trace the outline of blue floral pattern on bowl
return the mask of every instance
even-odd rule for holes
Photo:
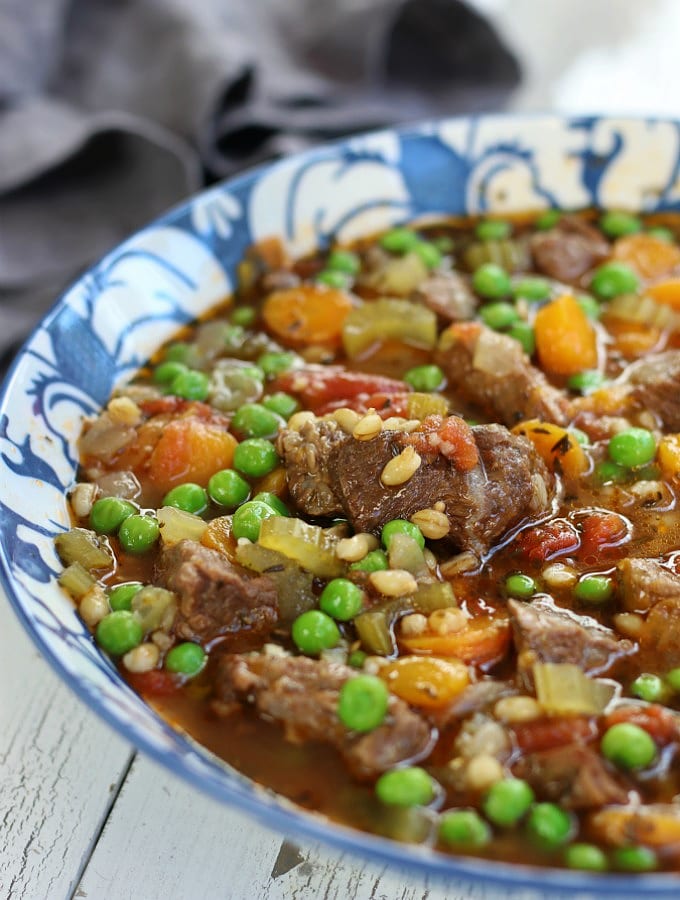
[[[164,722],[131,691],[98,649],[55,580],[61,567],[53,547],[53,536],[70,525],[64,495],[76,476],[78,435],[84,418],[102,407],[114,387],[129,378],[163,340],[231,293],[236,265],[248,245],[272,233],[283,237],[294,254],[305,253],[335,237],[347,241],[413,217],[595,206],[651,210],[680,208],[680,126],[677,122],[635,119],[491,116],[426,123],[407,131],[385,131],[326,146],[255,171],[200,194],[126,241],[87,273],[63,297],[30,338],[17,359],[0,398],[0,569],[8,598],[41,652],[85,701],[124,736],[171,769],[215,797],[243,808],[276,829],[330,842],[347,851],[444,878],[452,893],[471,891],[475,897],[559,896],[678,896],[678,880],[672,876],[600,877],[451,857],[352,831],[309,813],[249,781]]]

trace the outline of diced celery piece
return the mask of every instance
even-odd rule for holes
[[[74,562],[67,567],[58,577],[58,582],[75,600],[79,600],[92,588],[96,581],[90,573],[78,562]]]
[[[75,528],[57,535],[54,540],[56,549],[62,561],[68,565],[77,562],[87,570],[100,569],[110,567],[114,560],[105,537],[98,536],[91,530],[80,528]]]
[[[432,393],[413,392],[409,394],[406,401],[408,418],[422,420],[428,416],[433,415],[448,416],[448,402],[444,396]]]
[[[532,666],[537,698],[542,707],[550,714],[577,714],[598,715],[602,713],[614,695],[616,689],[613,683],[587,677],[578,666],[571,664],[536,663]]]
[[[306,523],[300,519],[275,516],[262,521],[258,543],[263,547],[275,550],[299,563],[302,568],[320,577],[330,578],[340,575],[343,570],[342,564],[336,555],[337,536],[318,526]]]
[[[382,298],[374,301],[368,301],[350,312],[344,323],[342,337],[345,350],[349,358],[355,358],[376,343],[388,339],[400,340],[428,348],[434,347],[437,337],[437,326],[435,313],[425,307],[406,300],[390,298]]]
[[[207,527],[207,523],[199,516],[170,506],[166,506],[158,509],[157,516],[160,528],[160,534],[163,545],[170,546],[182,540],[189,540],[200,541]]]
[[[174,593],[163,588],[150,585],[141,588],[133,597],[131,603],[131,610],[142,626],[146,634],[159,629],[168,630],[172,625],[175,617],[177,606],[177,600]]]
[[[448,582],[431,581],[433,582],[420,583],[413,599],[413,603],[414,607],[417,611],[426,615],[438,609],[445,609],[457,606],[456,598],[451,584]]]

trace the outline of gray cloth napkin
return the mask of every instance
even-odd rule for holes
[[[6,364],[20,339],[71,278],[126,235],[202,185],[251,164],[352,132],[434,115],[499,108],[520,79],[518,64],[486,21],[460,0],[75,0],[0,0],[0,359]]]

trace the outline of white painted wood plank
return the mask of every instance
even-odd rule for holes
[[[11,610],[4,594],[0,592],[0,830],[0,896],[5,900],[35,900],[69,898],[133,755],[130,747],[97,718],[58,678],[40,657]]]
[[[368,864],[318,845],[295,846],[241,814],[209,799],[142,757],[136,758],[77,889],[76,896],[110,900],[168,900],[190,897],[194,900],[343,900],[467,900],[462,895],[450,893],[422,877]]]

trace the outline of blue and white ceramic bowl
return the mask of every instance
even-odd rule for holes
[[[115,386],[130,377],[159,344],[232,291],[238,261],[248,245],[267,235],[282,235],[295,255],[304,253],[336,236],[346,241],[416,216],[599,206],[645,210],[680,209],[680,122],[635,119],[494,116],[433,122],[405,131],[384,131],[326,146],[250,173],[202,193],[129,239],[83,276],[59,302],[34,333],[17,359],[0,399],[0,559],[2,580],[12,606],[42,653],[85,702],[134,744],[209,794],[259,817],[271,827],[329,842],[345,850],[446,878],[450,892],[480,896],[611,896],[678,897],[680,879],[667,876],[608,877],[457,859],[356,832],[298,809],[230,769],[160,719],[126,685],[97,647],[55,581],[60,565],[53,548],[53,536],[69,524],[64,492],[74,481],[77,461],[76,442],[84,418],[102,407]]]

